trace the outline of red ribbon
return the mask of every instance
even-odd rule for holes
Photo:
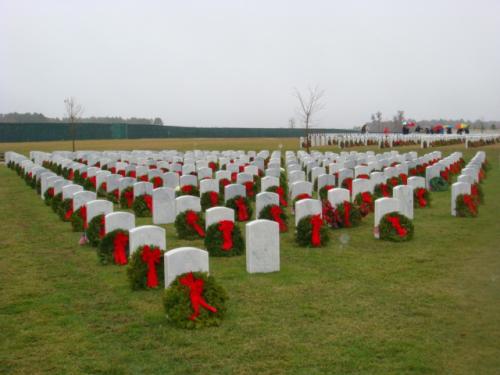
[[[476,184],[472,184],[474,185],[471,185],[471,196],[476,197],[478,196],[478,188]]]
[[[123,265],[127,264],[126,249],[126,247],[128,243],[128,235],[124,234],[126,233],[118,232],[115,237],[113,241],[114,247],[114,253],[113,253],[115,264],[122,265]]]
[[[427,202],[424,197],[426,193],[426,189],[422,188],[418,188],[416,191],[416,197],[418,201],[420,207],[425,207],[427,206]]]
[[[449,181],[449,175],[448,170],[443,170],[445,171],[441,171],[440,174],[440,175],[444,180]]]
[[[148,269],[147,274],[147,282],[146,284],[148,288],[154,288],[158,286],[158,279],[155,265],[160,263],[161,255],[162,255],[160,250],[157,246],[151,249],[148,245],[144,245],[142,252],[142,261],[147,264]]]
[[[320,215],[313,215],[310,220],[312,228],[311,243],[314,246],[320,246],[321,244],[321,237],[320,233],[321,227],[323,222]]]
[[[193,190],[193,186],[191,185],[185,185],[181,187],[181,191],[186,194],[191,194],[191,193]]]
[[[69,173],[68,179],[71,180],[75,179],[74,178],[74,170],[71,169]]]
[[[134,198],[133,191],[131,190],[125,190],[123,194],[124,197],[127,203],[127,207],[129,208],[132,207]]]
[[[113,174],[116,174],[116,167],[112,167],[108,170]]]
[[[129,171],[128,174],[129,177],[136,178],[136,171]]]
[[[244,198],[241,197],[237,199],[236,198],[235,203],[237,207],[238,220],[241,221],[245,221],[249,219],[248,210]]]
[[[350,217],[350,213],[351,205],[348,201],[344,201],[343,203],[344,213],[344,227],[351,227]]]
[[[473,199],[471,195],[467,194],[464,194],[463,197],[464,204],[466,205],[471,213],[475,215],[477,213],[477,209]]]
[[[84,205],[83,204],[80,208],[80,215],[83,220],[83,223],[84,229],[87,229],[88,225],[87,224],[87,217],[86,206]]]
[[[148,181],[148,177],[145,173],[145,175],[143,175],[139,177],[139,181],[149,182]]]
[[[248,181],[244,183],[244,184],[246,191],[247,197],[253,197],[254,195],[254,189],[253,191],[254,183],[252,181]]]
[[[211,191],[210,193],[209,191],[209,196],[210,202],[212,207],[217,206],[219,202],[219,196],[217,192]]]
[[[148,194],[144,194],[143,197],[144,200],[150,212],[153,212],[153,203],[152,196]]]
[[[283,188],[279,186],[278,186],[275,191],[279,196],[279,201],[281,206],[286,207],[287,207],[287,202],[285,198],[285,193]]]
[[[108,183],[105,182],[101,183],[100,189],[105,190],[103,191],[107,191],[107,184]]]
[[[202,295],[203,291],[204,281],[203,279],[196,279],[191,271],[185,276],[179,279],[179,282],[189,288],[189,293],[191,304],[193,310],[193,314],[188,318],[191,320],[195,320],[200,314],[200,306],[211,312],[216,313],[217,309],[206,302]]]
[[[219,181],[219,185],[223,188],[231,183],[232,182],[228,179],[224,178],[220,180]]]
[[[82,179],[86,179],[87,177],[87,172],[83,172],[81,175]]]
[[[69,208],[66,212],[64,217],[66,221],[67,220],[71,220],[70,219],[73,213],[73,209],[71,208]]]
[[[233,247],[232,235],[234,227],[234,223],[228,220],[224,220],[219,222],[218,229],[222,234],[223,238],[223,243],[221,247],[223,251],[230,251]]]
[[[91,184],[94,188],[97,188],[96,183],[96,176],[93,176],[89,178],[89,180]]]
[[[308,194],[304,193],[302,194],[300,194],[295,197],[295,202],[297,202],[303,199],[308,199],[312,197]]]
[[[387,184],[383,183],[380,184],[380,189],[383,197],[390,197],[390,194],[389,189]]]
[[[390,185],[393,187],[397,186],[399,184],[399,180],[395,177],[392,177],[389,181]]]
[[[287,227],[285,222],[284,221],[281,217],[282,211],[281,207],[278,205],[272,205],[270,209],[270,213],[273,220],[277,222],[279,224],[279,228],[280,232],[285,232],[287,231]]]
[[[403,173],[399,174],[399,176],[401,180],[404,185],[407,185],[407,175]]]
[[[99,232],[99,237],[102,239],[105,235],[105,215],[103,215],[101,220]]]
[[[196,212],[190,210],[186,212],[186,223],[190,226],[197,232],[200,237],[205,237],[205,233],[198,223],[199,218]]]
[[[163,186],[163,181],[161,177],[157,176],[156,176],[152,178],[152,180],[154,188],[158,188]]]
[[[407,234],[407,230],[403,227],[402,227],[400,222],[399,217],[395,216],[387,216],[387,220],[392,226],[400,237],[405,237]]]
[[[343,180],[343,184],[345,184],[345,185],[350,192],[352,193],[352,180],[351,178],[347,178]]]
[[[357,176],[357,178],[362,179],[369,179],[369,176],[366,174],[361,174]]]
[[[371,205],[373,201],[372,202],[372,197],[370,193],[368,192],[362,192],[361,195],[362,201],[367,204]]]
[[[213,172],[215,172],[217,168],[217,166],[215,162],[211,162],[208,164],[209,168],[211,168]]]
[[[237,172],[233,172],[232,174],[231,172],[231,180],[232,182],[236,182],[237,178]]]
[[[48,196],[51,197],[55,196],[54,195],[54,189],[55,188],[52,187],[48,188],[47,193],[48,191]]]
[[[122,176],[125,177],[126,173],[125,174],[125,170],[119,170],[117,173]]]
[[[116,200],[119,200],[119,189],[116,189],[111,193],[115,196]]]

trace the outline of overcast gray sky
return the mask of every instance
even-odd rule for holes
[[[317,85],[325,90],[325,109],[317,117],[317,127],[352,127],[369,120],[371,113],[381,110],[385,119],[391,117],[399,108],[416,120],[435,118],[500,119],[500,0],[444,0],[272,1],[206,0],[202,1],[36,0],[0,0],[0,112],[41,112],[49,116],[63,116],[63,98],[74,95],[85,108],[85,116],[162,117],[167,124],[179,125],[232,126],[287,126],[288,118],[295,116],[296,102],[291,91]]]

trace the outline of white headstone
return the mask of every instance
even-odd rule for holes
[[[256,195],[256,218],[259,218],[260,213],[263,208],[269,205],[278,205],[279,207],[279,196],[277,193],[269,192],[262,192]]]
[[[127,212],[123,212],[116,212],[108,213],[105,217],[105,233],[107,234],[115,230],[119,229],[127,231],[135,227],[135,216],[131,213]]]
[[[200,198],[195,196],[185,195],[186,196],[181,196],[176,198],[175,203],[176,201],[176,216],[184,212],[189,210],[197,212],[201,212],[201,207]]]
[[[276,272],[280,270],[280,246],[279,223],[268,220],[256,220],[246,224],[246,268],[248,273],[261,273]]]
[[[471,194],[471,185],[467,183],[463,182],[457,182],[453,184],[452,183],[451,196],[451,215],[453,216],[457,216],[456,209],[456,199],[458,195]]]
[[[320,201],[315,199],[304,199],[297,202],[295,206],[295,225],[297,226],[300,220],[304,217],[311,215],[318,215],[322,216],[322,205]]]
[[[95,200],[89,201],[85,203],[87,214],[86,218],[88,223],[95,217],[101,215],[105,215],[113,212],[113,203],[109,201],[100,199],[101,200]]]
[[[400,203],[398,199],[394,198],[380,198],[375,200],[374,209],[374,235],[377,240],[380,236],[379,229],[379,225],[382,218],[385,215],[392,212],[399,212]]]
[[[176,212],[175,190],[167,187],[159,187],[161,188],[154,189],[152,194],[153,206],[153,210],[152,215],[154,224],[169,224],[175,222]]]
[[[209,256],[207,251],[191,247],[183,247],[171,250],[165,253],[164,263],[165,289],[180,275],[190,272],[209,272]]]
[[[206,228],[215,223],[225,220],[233,222],[235,221],[235,214],[233,209],[225,207],[217,206],[219,207],[214,207],[210,208],[205,211],[205,224]]]
[[[130,256],[140,247],[146,245],[153,245],[159,247],[162,251],[166,250],[166,244],[165,229],[161,227],[152,225],[144,225],[129,230]]]
[[[414,217],[413,209],[414,211],[413,197],[413,188],[410,186],[404,185],[400,185],[393,188],[393,197],[399,200],[400,204],[399,209],[400,213],[411,219],[415,218]]]

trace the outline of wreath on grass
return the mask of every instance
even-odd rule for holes
[[[478,208],[473,196],[469,194],[459,194],[456,199],[456,206],[455,208],[457,216],[462,217],[476,217],[478,214]]]
[[[337,223],[338,227],[342,228],[346,228],[355,227],[361,224],[362,219],[362,215],[358,207],[357,207],[348,201],[345,201],[335,206],[335,210],[337,217]]]
[[[62,192],[57,194],[52,198],[51,205],[51,207],[54,212],[57,213],[59,209],[59,207],[62,203]]]
[[[192,196],[199,196],[199,191],[198,187],[191,185],[183,185],[178,192],[179,194],[179,196],[191,195]]]
[[[54,188],[52,187],[46,190],[43,195],[44,197],[44,201],[45,205],[50,206],[51,206],[51,202],[54,195]]]
[[[145,245],[140,247],[131,255],[127,269],[127,276],[132,290],[151,289],[160,287],[164,285],[164,251],[160,250],[158,246],[152,245]]]
[[[226,202],[226,206],[235,210],[236,214],[236,220],[241,222],[250,220],[252,216],[253,211],[248,198],[239,195],[230,199]]]
[[[159,176],[155,176],[151,178],[149,182],[151,182],[153,184],[153,188],[155,189],[161,187],[163,187],[163,179]]]
[[[88,240],[90,245],[94,247],[98,246],[101,240],[105,234],[105,227],[104,229],[105,221],[105,215],[101,214],[96,216],[89,221],[86,232],[86,236]]]
[[[380,183],[374,186],[374,198],[376,199],[384,197],[391,197],[393,188],[389,185],[385,183]]]
[[[108,196],[107,189],[107,184],[106,182],[102,182],[97,191],[97,195],[101,197],[106,197]]]
[[[430,182],[431,191],[439,192],[446,191],[448,190],[449,186],[449,184],[440,176],[439,176],[431,179]]]
[[[362,216],[363,217],[367,216],[369,213],[373,212],[374,208],[374,202],[372,194],[369,192],[360,192],[362,193],[358,193],[354,199],[354,203],[359,209]]]
[[[279,198],[280,206],[283,207],[287,207],[288,205],[287,198],[286,200],[287,194],[287,193],[285,189],[281,186],[272,186],[266,189],[267,192],[273,192],[277,194],[278,194]]]
[[[296,228],[296,241],[299,246],[306,247],[322,247],[326,245],[329,241],[329,235],[328,230],[326,225],[323,225],[323,221],[320,215],[311,215],[301,218]]]
[[[266,206],[261,210],[259,215],[259,219],[265,219],[277,222],[279,225],[279,229],[280,233],[288,232],[287,219],[288,219],[285,210],[282,209],[280,205],[271,204]]]
[[[395,212],[384,215],[380,222],[379,227],[379,234],[380,239],[385,240],[396,242],[401,242],[411,240],[413,237],[414,231],[414,227],[412,221],[405,216]]]
[[[83,232],[85,228],[86,214],[86,207],[83,205],[74,212],[71,215],[71,219],[70,219],[73,231],[76,232]]]
[[[117,229],[105,235],[101,240],[97,249],[97,254],[99,261],[102,265],[114,264],[119,265],[124,265],[128,263],[129,251],[129,234],[127,230]]]
[[[482,187],[479,183],[475,183],[471,185],[471,196],[473,197],[476,204],[476,205],[483,204],[484,202],[484,193]]]
[[[121,192],[120,197],[120,204],[121,208],[132,208],[134,200],[133,186],[128,186]]]
[[[329,190],[334,188],[334,186],[332,185],[324,185],[319,191],[319,197],[321,201],[323,201],[327,200],[328,196],[328,192]]]
[[[138,196],[134,199],[133,203],[132,208],[134,212],[137,217],[150,217],[152,214],[153,209],[153,205],[152,196],[148,194],[144,194],[139,196]]]
[[[177,233],[178,238],[191,240],[205,237],[204,224],[204,218],[198,213],[192,210],[188,210],[178,214],[176,218],[174,223]]]
[[[219,191],[224,192],[225,190],[225,186],[226,186],[232,183],[231,182],[230,180],[226,178],[223,178],[219,180]]]
[[[63,200],[59,206],[58,210],[58,214],[61,219],[61,220],[66,221],[66,222],[71,220],[72,213],[72,208],[73,202],[71,198],[68,198]]]
[[[416,188],[413,190],[414,200],[414,207],[417,208],[421,208],[430,207],[431,200],[431,196],[429,191],[425,188],[419,187],[420,188]]]
[[[221,202],[221,198],[219,194],[217,192],[213,191],[207,191],[202,194],[200,200],[202,211],[205,211],[210,208],[214,207],[219,206]]]
[[[222,220],[209,226],[207,230],[204,243],[207,250],[211,256],[229,257],[244,254],[244,242],[240,228],[233,222],[229,220]]]
[[[246,195],[248,198],[252,198],[256,195],[257,191],[257,184],[252,181],[247,181],[243,183],[244,186],[246,191]]]
[[[111,192],[108,192],[106,195],[107,200],[108,200],[116,204],[116,203],[120,203],[120,195],[118,187]]]
[[[214,277],[202,272],[190,272],[178,276],[164,292],[163,303],[166,313],[168,321],[179,328],[192,329],[215,326],[219,326],[225,316],[226,310],[226,302],[228,298],[227,294],[224,288],[215,281]]]
[[[396,187],[397,186],[402,184],[402,182],[400,178],[398,177],[391,177],[387,179],[386,184],[392,188]]]

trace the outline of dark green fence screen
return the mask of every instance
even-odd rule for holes
[[[152,125],[77,123],[76,128],[76,138],[81,140],[104,139],[128,139],[151,138],[234,138],[257,137],[299,137],[304,135],[304,129],[276,128],[243,128],[221,127],[189,127]],[[54,141],[72,139],[70,124],[61,123],[0,123],[0,142]],[[315,128],[314,133],[324,133],[355,132],[351,130],[337,129]]]

